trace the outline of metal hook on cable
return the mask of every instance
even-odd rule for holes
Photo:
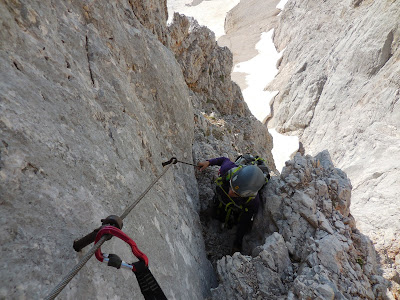
[[[162,165],[164,167],[167,165],[172,164],[170,163],[175,164],[179,161],[175,158],[177,157],[172,157],[169,161],[163,162]]]
[[[163,167],[167,165],[173,163],[171,164],[181,163],[189,165],[196,167],[198,167],[197,165],[190,163],[184,162],[179,160],[178,161],[176,157],[172,157],[169,161],[162,163],[162,165]]]

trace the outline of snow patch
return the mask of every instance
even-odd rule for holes
[[[273,29],[268,32],[261,33],[260,41],[256,44],[256,48],[259,54],[250,60],[235,65],[233,72],[240,72],[247,73],[246,78],[246,83],[248,86],[243,92],[243,96],[250,110],[255,117],[262,122],[263,122],[270,112],[270,101],[279,91],[265,91],[264,89],[268,83],[272,81],[278,72],[276,65],[276,61],[282,56],[283,52],[278,53],[272,41]]]
[[[281,57],[284,50],[278,53],[272,40],[273,34],[273,30],[261,34],[260,40],[256,45],[256,49],[260,54],[248,61],[235,65],[233,72],[239,72],[246,73],[246,82],[248,87],[243,92],[243,96],[252,114],[263,123],[270,112],[270,101],[277,95],[278,91],[264,91],[265,87],[272,81],[278,72],[276,67],[276,63]],[[172,21],[174,11],[187,16],[194,17],[200,25],[206,26],[215,33],[216,39],[225,34],[224,27],[225,18],[228,11],[237,5],[241,1],[237,0],[221,0],[203,1],[196,5],[191,5],[192,0],[168,0],[169,25]],[[273,135],[274,141],[274,147],[272,151],[277,169],[280,170],[283,168],[285,161],[289,159],[291,154],[298,149],[298,138],[293,136],[285,136],[280,134],[273,129],[269,131]],[[281,0],[276,7],[283,10],[288,0]]]
[[[285,9],[284,8],[284,7],[288,1],[289,0],[281,0],[276,7],[277,8],[281,10]]]
[[[248,86],[243,92],[243,96],[250,110],[255,117],[263,123],[270,112],[270,101],[277,95],[278,91],[265,91],[265,87],[272,81],[278,72],[276,67],[276,63],[281,57],[284,51],[278,53],[273,42],[273,30],[261,34],[261,39],[256,45],[256,49],[259,54],[255,57],[248,61],[240,63],[235,66],[233,71],[247,73],[246,78],[246,83]],[[273,137],[273,142],[274,146],[272,152],[277,170],[281,171],[286,161],[290,159],[291,154],[298,149],[299,142],[297,136],[287,136],[279,134],[275,129],[270,129],[269,131]]]
[[[299,144],[299,140],[297,136],[287,136],[280,134],[273,128],[268,130],[273,138],[273,144],[274,146],[271,152],[274,158],[276,169],[281,172],[285,165],[285,161],[289,160],[291,155],[298,149]]]
[[[172,0],[168,2],[168,16],[169,14],[168,24],[171,24],[173,17],[173,12],[178,12],[185,15],[190,17],[194,17],[200,25],[207,27],[215,33],[216,39],[220,37],[225,34],[224,26],[226,14],[241,1],[239,0],[223,0],[203,1],[196,5],[191,6],[192,0]]]

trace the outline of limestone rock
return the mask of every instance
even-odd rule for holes
[[[279,179],[273,176],[264,195],[266,201],[264,209],[255,219],[252,232],[247,238],[247,251],[252,253],[252,257],[243,256],[237,253],[222,259],[218,262],[218,274],[221,284],[211,292],[214,299],[259,299],[316,299],[385,299],[388,282],[380,275],[379,264],[374,258],[373,246],[370,240],[359,232],[349,221],[352,217],[348,212],[350,204],[348,200],[351,190],[351,184],[345,173],[334,167],[328,152],[324,151],[315,157],[296,155],[293,161],[288,161]],[[327,211],[325,202],[331,202],[332,209]],[[322,187],[327,193],[321,193],[318,187]]]
[[[131,11],[143,26],[148,29],[154,34],[155,34],[162,43],[168,45],[170,40],[167,28],[167,21],[168,17],[167,2],[166,0],[157,1],[153,0],[128,0],[129,4],[131,7]]]
[[[75,2],[25,1],[2,1],[0,5],[1,17],[1,77],[0,86],[1,170],[1,248],[8,255],[2,257],[0,299],[42,299],[72,268],[83,255],[72,250],[73,240],[87,234],[100,225],[100,219],[112,214],[121,214],[125,208],[133,202],[162,171],[161,163],[174,155],[183,160],[192,161],[192,143],[194,139],[193,107],[190,101],[189,90],[173,53],[162,44],[157,36],[143,26],[153,22],[156,33],[164,30],[160,20],[165,20],[165,14],[156,7],[151,12],[145,7],[152,6],[151,1],[108,2],[97,1],[86,4]],[[209,295],[215,279],[214,273],[206,257],[198,214],[199,203],[197,185],[192,167],[177,164],[170,169],[124,221],[124,231],[134,239],[139,247],[149,258],[151,269],[168,298],[203,299]],[[63,299],[81,299],[142,298],[133,273],[107,267],[92,258],[59,296]],[[101,248],[105,252],[115,253],[128,262],[134,260],[127,246],[113,239]],[[138,7],[143,7],[144,16],[138,17]],[[177,282],[185,283],[190,289],[182,288]]]
[[[0,169],[1,183],[1,249],[10,255],[1,261],[1,270],[13,269],[11,273],[1,272],[0,298],[43,298],[77,262],[81,255],[72,251],[72,241],[99,227],[100,219],[110,214],[121,214],[162,171],[161,163],[173,156],[187,162],[224,155],[234,158],[239,153],[250,151],[268,159],[270,167],[274,169],[271,152],[272,141],[266,127],[251,116],[237,86],[231,82],[232,55],[228,49],[218,47],[211,32],[180,16],[167,28],[166,1],[143,0],[110,3],[99,0],[88,4],[41,1],[5,1],[0,4],[1,14],[1,117]],[[198,211],[212,199],[211,182],[200,174],[197,183],[193,166],[179,164],[172,167],[124,221],[124,231],[132,237],[150,260],[150,268],[169,299],[204,299],[210,295],[210,288],[216,286],[215,275],[207,258]],[[92,258],[63,291],[60,297],[78,299],[140,298],[141,293],[131,273],[109,268]],[[105,252],[114,252],[126,260],[133,259],[128,248],[114,239],[103,246]],[[204,194],[199,197],[199,184]]]
[[[190,89],[203,99],[199,101],[209,114],[212,108],[215,108],[224,115],[233,114],[251,116],[243,100],[239,87],[230,80],[230,75],[232,68],[232,55],[227,47],[222,48],[217,45],[214,33],[207,28],[199,25],[194,19],[175,13],[172,25],[170,27],[172,40],[171,47],[182,67],[185,79]]]
[[[225,156],[233,160],[240,154],[249,152],[260,156],[267,160],[267,163],[271,170],[276,170],[271,153],[272,145],[272,138],[265,125],[254,118],[249,111],[238,86],[231,81],[230,75],[232,67],[232,55],[228,48],[220,48],[215,41],[214,35],[209,29],[199,26],[196,21],[175,13],[173,21],[169,28],[171,36],[171,48],[174,52],[177,60],[181,66],[185,80],[190,90],[190,96],[194,109],[194,141],[192,149],[195,162],[221,156]],[[208,257],[216,268],[216,261],[225,255],[230,253],[235,232],[234,230],[221,230],[220,225],[217,221],[210,220],[207,216],[202,215],[201,219],[205,236],[206,249]],[[200,210],[204,211],[211,204],[215,190],[215,180],[218,174],[218,167],[213,167],[201,172],[197,172],[196,176],[199,188]]]
[[[392,158],[400,156],[400,104],[400,66],[399,62],[400,52],[400,6],[398,1],[330,1],[326,2],[289,0],[280,16],[279,24],[276,29],[274,41],[279,50],[285,49],[279,68],[279,74],[269,88],[281,92],[275,97],[273,107],[274,114],[268,125],[276,128],[281,132],[296,133],[310,154],[315,154],[325,149],[329,150],[336,165],[347,173],[353,184],[352,203],[351,210],[356,219],[358,228],[372,239],[384,265],[384,269],[398,271],[400,267],[395,261],[395,256],[400,250],[400,203],[399,160]],[[339,204],[344,208],[346,203]]]
[[[232,55],[228,48],[218,46],[213,33],[208,28],[200,26],[194,19],[175,13],[173,21],[169,28],[171,37],[171,48],[174,52],[177,60],[181,66],[185,80],[191,91],[190,96],[194,109],[195,135],[195,141],[193,145],[193,151],[194,159],[198,161],[221,156],[226,156],[234,160],[240,154],[251,152],[264,158],[271,170],[276,170],[271,153],[272,147],[272,138],[266,127],[252,116],[243,98],[239,87],[231,81]],[[197,175],[199,185],[202,208],[206,208],[214,193],[212,178],[217,176],[217,170],[207,171]]]

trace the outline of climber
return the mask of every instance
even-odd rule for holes
[[[223,222],[230,228],[234,225],[238,225],[235,238],[233,245],[233,252],[242,251],[242,240],[244,236],[252,227],[252,221],[258,210],[260,202],[258,192],[265,183],[265,178],[263,173],[260,168],[254,165],[242,166],[238,166],[229,159],[225,157],[220,157],[200,162],[196,165],[201,172],[208,167],[216,165],[221,166],[219,171],[220,177],[216,180],[217,186],[213,206],[207,210],[210,216]]]

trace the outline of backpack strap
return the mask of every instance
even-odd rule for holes
[[[234,170],[224,178],[220,177],[216,180],[217,187],[219,187],[229,200],[229,202],[225,203],[222,199],[217,192],[217,197],[220,202],[218,208],[221,208],[220,209],[224,207],[224,209],[226,213],[225,218],[225,222],[223,222],[227,225],[232,212],[232,209],[237,209],[242,212],[241,213],[238,219],[240,219],[242,213],[248,211],[248,207],[243,207],[243,205],[238,205],[229,195],[225,190],[223,187],[223,184],[229,181],[233,174],[234,174],[244,166],[240,166]],[[244,203],[247,204],[252,200],[256,198],[253,195],[252,197],[248,197],[247,201]]]

